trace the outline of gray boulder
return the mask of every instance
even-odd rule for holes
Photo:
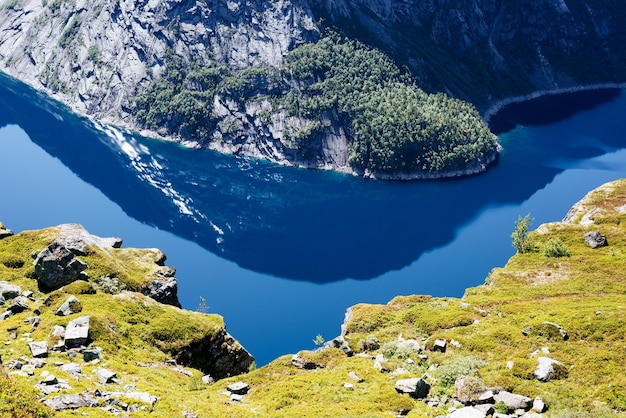
[[[48,343],[44,341],[40,341],[42,342],[31,342],[28,344],[30,350],[33,357],[44,357],[48,355]]]
[[[50,408],[59,411],[70,409],[75,409],[83,407],[94,407],[98,405],[98,400],[91,394],[84,392],[79,394],[59,395],[44,401],[44,404]]]
[[[13,231],[8,229],[0,222],[0,240],[8,237],[14,235]]]
[[[82,370],[80,366],[78,364],[74,363],[69,363],[61,366],[61,370],[67,373],[73,377],[77,379],[81,377],[82,375]]]
[[[547,409],[547,408],[544,402],[541,397],[536,397],[533,401],[532,409],[539,413],[544,413]]]
[[[177,294],[177,279],[174,277],[175,271],[174,267],[162,267],[156,273],[157,277],[153,280],[141,290],[141,293],[161,303],[179,307],[181,307]]]
[[[480,410],[473,407],[465,407],[456,410],[447,416],[447,418],[484,418],[488,415],[486,413]]]
[[[0,281],[0,298],[7,300],[12,299],[18,296],[22,293],[21,288],[18,286],[5,281]]]
[[[408,394],[412,397],[418,399],[422,399],[426,397],[430,389],[430,385],[420,378],[411,378],[407,379],[398,380],[395,385],[395,390],[399,393],[404,394]]]
[[[81,273],[88,267],[86,263],[78,259],[66,248],[57,242],[53,242],[44,250],[40,252],[33,263],[35,267],[35,275],[41,287],[48,290],[55,290],[78,279]]]
[[[342,336],[338,336],[338,337],[326,342],[323,347],[324,348],[335,348],[339,349],[344,352],[347,356],[352,356],[353,352],[350,347],[346,340]]]
[[[112,380],[116,378],[116,373],[106,369],[102,368],[95,369],[95,373],[99,380],[99,382],[103,384],[111,383],[114,381]]]
[[[58,226],[59,234],[55,241],[77,255],[86,255],[89,253],[88,246],[98,247],[102,249],[120,248],[122,244],[122,239],[117,237],[105,238],[90,234],[81,224],[63,224]]]
[[[89,330],[89,324],[90,316],[82,316],[69,322],[66,328],[65,333],[64,343],[67,348],[79,347],[87,344],[88,340]]]
[[[532,400],[528,397],[516,394],[511,393],[506,391],[501,391],[493,396],[495,403],[501,402],[505,404],[509,410],[529,410]]]
[[[82,311],[82,305],[78,299],[74,295],[70,295],[65,301],[57,310],[54,315],[61,316],[67,316],[72,314],[77,313]]]
[[[234,383],[227,386],[227,390],[231,393],[239,395],[244,395],[248,393],[250,388],[249,384],[240,381],[235,383]]]
[[[86,349],[82,351],[83,359],[86,362],[88,362],[102,358],[102,354],[101,349],[100,347],[96,347],[91,349]]]
[[[609,245],[608,244],[606,236],[597,231],[589,231],[584,235],[584,239],[586,244],[593,249],[605,246]]]
[[[16,314],[22,312],[28,309],[29,309],[29,305],[28,301],[29,301],[26,297],[22,296],[17,296],[19,297],[14,298],[11,303],[6,309],[14,314]]]
[[[445,352],[447,347],[447,343],[445,339],[436,339],[433,345],[432,351],[438,351],[443,353]]]
[[[533,372],[534,377],[540,381],[547,382],[551,380],[558,379],[568,376],[568,372],[564,365],[560,362],[556,360],[552,359],[548,357],[537,357],[538,363],[537,368]]]

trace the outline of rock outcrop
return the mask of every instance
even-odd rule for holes
[[[34,262],[36,278],[43,289],[54,290],[73,282],[79,278],[81,273],[88,268],[87,264],[74,256],[75,255],[58,242],[53,242],[40,252]]]

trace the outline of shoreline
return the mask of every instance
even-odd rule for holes
[[[512,104],[520,103],[547,96],[549,96],[587,91],[611,89],[626,89],[626,82],[621,83],[603,83],[568,87],[543,90],[539,90],[525,95],[508,97],[497,101],[490,105],[481,115],[485,123],[489,125],[492,117],[496,115],[500,111]]]

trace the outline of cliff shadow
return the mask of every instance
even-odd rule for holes
[[[581,146],[568,143],[567,137],[556,137],[547,142],[528,143],[521,147],[505,145],[505,153],[499,163],[484,174],[461,179],[415,182],[393,182],[371,181],[331,172],[305,170],[279,166],[262,161],[222,155],[206,150],[194,150],[93,125],[23,85],[5,77],[0,77],[1,93],[5,98],[0,105],[0,126],[17,123],[33,142],[58,159],[82,179],[99,189],[133,218],[197,243],[208,250],[247,269],[289,279],[323,283],[347,279],[367,280],[410,265],[426,252],[450,243],[458,231],[489,206],[521,203],[550,182],[562,169],[550,163],[556,156],[574,159],[587,158],[602,154],[604,147],[618,144]]]

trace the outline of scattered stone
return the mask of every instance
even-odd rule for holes
[[[28,290],[24,292],[23,293],[22,295],[32,301],[34,301],[34,295],[32,291]]]
[[[449,418],[486,418],[487,414],[476,408],[468,406],[469,407],[464,407],[456,410],[447,416]]]
[[[50,335],[53,337],[64,338],[65,336],[65,329],[64,327],[59,325],[55,325],[52,330]]]
[[[35,267],[35,275],[41,287],[50,290],[55,290],[78,279],[81,273],[87,268],[87,264],[75,257],[67,248],[55,241],[42,251],[38,255],[33,263]]]
[[[196,415],[195,411],[183,411],[182,414],[183,418],[198,418],[197,413]]]
[[[112,383],[114,378],[116,378],[116,373],[106,369],[103,368],[99,368],[95,370],[95,373],[101,383],[104,384]]]
[[[525,336],[528,336],[532,330],[534,328],[532,327],[527,327],[522,330],[522,334]]]
[[[323,348],[335,348],[339,349],[344,352],[347,356],[352,356],[353,352],[350,347],[346,340],[341,336],[339,336],[327,342],[323,345]]]
[[[451,340],[450,343],[450,344],[456,348],[460,348],[461,347],[461,343],[455,340]]]
[[[425,398],[427,396],[430,389],[430,385],[420,378],[412,378],[406,379],[398,380],[395,385],[395,389],[398,393],[407,394],[414,398],[421,399]]]
[[[142,392],[133,391],[129,392],[116,392],[104,393],[100,392],[100,394],[107,399],[112,399],[120,397],[131,399],[148,404],[154,406],[158,400],[158,397],[151,395],[147,392]],[[124,409],[128,410],[127,408]]]
[[[608,244],[606,236],[597,231],[590,231],[584,234],[584,238],[585,242],[589,247],[593,249],[601,247],[607,246]]]
[[[322,365],[311,361],[307,361],[298,356],[298,354],[294,354],[292,357],[292,365],[300,369],[308,370],[312,370],[325,367]]]
[[[230,400],[234,402],[242,402],[244,398],[243,395],[239,395],[239,394],[232,393],[230,396]]]
[[[165,364],[169,366],[176,367],[178,365],[176,360],[174,359],[169,359],[165,361]]]
[[[24,311],[29,309],[29,301],[26,297],[22,296],[18,296],[13,299],[13,300],[9,306],[8,306],[7,310],[12,312],[14,314],[20,313]]]
[[[352,371],[348,373],[348,377],[352,380],[357,382],[360,383],[364,381],[364,379],[358,375],[353,371]]]
[[[67,348],[72,348],[81,346],[86,345],[88,341],[89,329],[89,324],[90,316],[81,316],[69,322],[66,329],[65,334],[64,343]]]
[[[82,351],[83,359],[85,362],[89,362],[94,360],[98,360],[102,358],[101,348],[99,347],[94,347],[96,348],[85,349]]]
[[[14,235],[13,231],[8,229],[6,229],[2,224],[2,227],[0,227],[0,240],[11,236]]]
[[[40,341],[42,342],[32,342],[28,344],[30,350],[33,357],[46,357],[48,354],[48,343],[44,341]]]
[[[227,390],[231,393],[240,395],[244,395],[248,393],[249,389],[250,389],[249,384],[240,381],[238,382],[237,382],[227,386]]]
[[[546,406],[541,397],[537,397],[533,400],[532,409],[537,412],[541,413],[545,412],[547,410]]]
[[[463,309],[467,309],[469,308],[469,304],[464,302],[459,302],[459,306]]]
[[[93,407],[97,406],[98,402],[96,398],[92,395],[88,393],[84,392],[79,394],[61,395],[52,398],[45,401],[44,402],[45,405],[57,411],[60,411],[68,409],[74,409],[84,407]]]
[[[512,361],[508,361],[506,364],[506,368],[510,370],[512,370],[514,366],[514,362]]]
[[[74,363],[69,363],[62,366],[61,365],[61,370],[69,374],[73,377],[77,379],[78,379],[83,376],[81,367],[78,364]]]
[[[80,301],[74,295],[70,295],[65,301],[57,310],[54,315],[61,316],[67,316],[73,314],[78,313],[82,311],[82,305]]]
[[[344,389],[352,391],[354,390],[354,385],[351,383],[345,382],[343,386]]]
[[[24,363],[18,360],[12,359],[14,360],[9,360],[6,365],[6,368],[14,370],[19,370],[23,367]]]
[[[33,316],[35,317],[30,317],[25,319],[24,321],[25,323],[29,323],[32,327],[31,331],[29,332],[33,332],[35,328],[39,325],[41,320],[39,316]]]
[[[528,410],[530,406],[532,400],[525,396],[515,394],[505,391],[501,391],[494,395],[494,401],[497,403],[502,402],[506,405],[509,410],[518,410],[516,409]]]
[[[563,339],[565,341],[569,339],[569,335],[567,331],[566,331],[559,325],[553,322],[549,322],[547,321],[543,323],[544,325],[556,328],[556,329]]]
[[[564,365],[560,362],[551,358],[542,356],[537,358],[538,362],[538,366],[533,373],[536,379],[545,382],[556,379],[567,378],[568,372]]]
[[[42,368],[48,363],[42,358],[33,358],[28,361],[28,365],[29,365],[36,369],[41,368]]]
[[[373,367],[377,370],[384,373],[388,373],[392,371],[391,370],[388,365],[387,366],[388,360],[382,354],[378,354],[375,358],[374,361],[374,365]]]
[[[141,293],[161,303],[179,307],[181,307],[177,294],[177,281],[175,277],[173,277],[176,271],[174,267],[164,266],[159,268],[156,273],[157,277],[141,289]]]
[[[0,281],[0,297],[5,300],[12,299],[22,294],[21,289],[19,286],[10,283],[6,281]]]
[[[443,353],[445,353],[447,347],[447,343],[445,339],[436,339],[433,345],[433,347],[432,351],[439,351]]]
[[[9,317],[13,315],[13,312],[8,310],[1,314],[0,315],[0,321],[6,320]]]
[[[190,377],[194,375],[193,374],[190,370],[188,370],[182,367],[177,367],[172,370],[174,370],[182,374],[186,375]]]
[[[406,369],[401,367],[396,369],[391,373],[394,375],[398,375],[407,374],[411,373]]]
[[[205,375],[201,378],[204,383],[208,385],[211,385],[215,383],[215,381],[212,376],[208,375]]]
[[[40,382],[41,384],[46,385],[55,385],[58,383],[58,379],[54,375],[50,374],[46,374]]]

